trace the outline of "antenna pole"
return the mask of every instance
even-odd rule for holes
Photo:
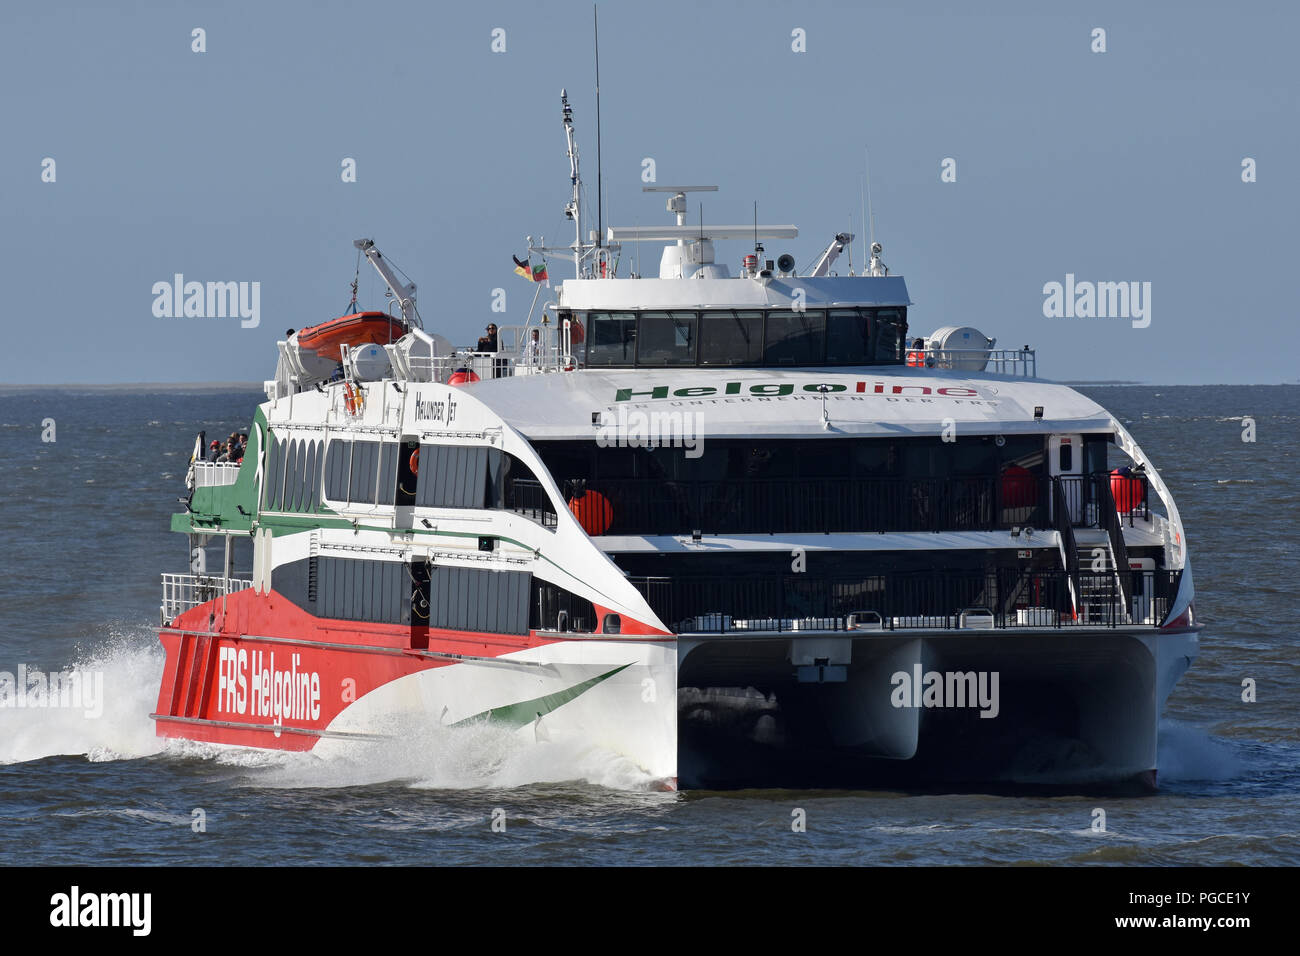
[[[874,210],[871,203],[869,163],[869,150],[864,146],[864,153],[866,161],[866,194],[868,211],[870,215],[869,231],[870,237],[869,242],[874,245]]]
[[[573,245],[575,272],[575,278],[581,278],[583,251],[583,241],[581,219],[581,184],[578,149],[573,125],[572,110],[567,97],[567,91],[562,89],[561,94],[562,98],[563,120],[571,168],[572,197],[565,209],[566,216],[574,221],[576,238]]]
[[[602,245],[603,222],[603,207],[601,145],[601,121],[600,98],[598,24],[597,8],[593,3],[593,16],[595,55],[595,80],[597,135],[597,172],[598,227],[595,245],[598,249]]]

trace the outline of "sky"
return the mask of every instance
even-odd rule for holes
[[[844,2],[697,2],[600,3],[602,155],[606,225],[669,224],[662,194],[642,194],[644,159],[653,159],[658,184],[718,184],[702,201],[705,222],[762,222],[798,224],[798,239],[767,242],[769,255],[789,250],[804,267],[839,230],[859,234],[853,258],[861,266],[863,157],[869,149],[872,208],[885,263],[908,281],[912,333],[971,324],[1007,347],[1034,346],[1046,379],[1196,384],[1300,382],[1300,328],[1294,282],[1300,193],[1300,59],[1294,52],[1300,4]],[[0,263],[8,347],[0,384],[258,381],[273,377],[277,338],[346,312],[357,261],[352,239],[366,236],[417,282],[424,327],[470,344],[488,321],[523,323],[534,290],[512,270],[529,234],[560,246],[573,240],[562,210],[570,192],[559,93],[566,86],[574,109],[590,213],[595,212],[596,150],[591,3],[554,0],[447,5],[416,2],[81,3],[0,4]],[[154,285],[184,280],[259,283],[259,320],[156,316]],[[1149,319],[1047,316],[1045,287],[1072,274],[1077,282],[1136,282],[1149,291]],[[368,265],[361,274],[361,307],[383,308],[383,286]],[[718,259],[737,270],[748,243],[718,243]],[[572,275],[570,261],[550,259],[552,281]],[[642,272],[653,275],[659,247],[644,246]],[[505,289],[507,312],[493,313],[494,289]],[[344,182],[343,161],[355,160],[356,182]]]

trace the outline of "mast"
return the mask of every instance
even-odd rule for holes
[[[599,45],[597,7],[593,5],[594,46],[595,50],[595,86],[596,108],[597,144],[597,164],[598,176],[597,189],[598,227],[596,235],[595,245],[598,249],[602,244],[603,221],[603,208],[602,177],[603,171],[601,159],[601,121],[600,98],[599,63]]]
[[[567,90],[562,89],[561,94],[562,98],[563,120],[566,136],[571,169],[572,197],[565,207],[565,215],[575,223],[575,240],[572,246],[574,258],[575,278],[582,278],[583,240],[581,210],[579,156],[573,123],[572,110],[567,97]]]

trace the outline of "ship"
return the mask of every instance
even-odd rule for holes
[[[856,237],[839,231],[806,269],[765,246],[797,238],[797,226],[692,222],[689,197],[717,186],[647,185],[665,197],[672,223],[588,230],[571,105],[562,93],[575,240],[558,248],[531,240],[516,270],[536,287],[527,317],[466,348],[423,326],[413,283],[367,238],[354,245],[388,286],[388,310],[350,312],[285,337],[240,463],[204,461],[198,436],[184,511],[171,518],[195,557],[186,573],[164,573],[160,635],[167,658],[154,717],[159,736],[324,754],[431,727],[502,726],[530,747],[566,740],[626,758],[660,788],[1155,785],[1161,709],[1199,648],[1192,575],[1183,524],[1168,486],[1122,422],[1080,391],[1039,377],[1035,349],[1003,349],[974,327],[946,325],[919,336],[904,276],[890,273],[874,235],[858,270],[836,271]],[[662,244],[657,275],[637,275],[642,243]],[[731,270],[715,243],[752,243]],[[555,256],[572,257],[574,277],[550,283]]]

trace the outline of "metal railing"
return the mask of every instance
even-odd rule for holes
[[[241,465],[236,462],[194,462],[195,488],[208,487],[217,487],[233,485],[239,476]]]
[[[550,498],[540,482],[534,479],[508,479],[504,485],[504,510],[512,511],[547,528],[555,528],[557,524],[557,515]]]
[[[229,578],[218,575],[202,575],[162,573],[163,597],[160,609],[161,623],[165,625],[183,612],[223,596],[252,586],[252,579]]]
[[[1116,569],[1129,569],[1130,565],[1127,549],[1109,480],[1104,476],[1097,476],[1099,480],[1095,483],[1098,499],[1099,523],[1107,534],[1114,563]],[[1131,605],[1131,591],[1127,588],[1124,575],[1116,575],[1124,607]]]
[[[1077,610],[1081,594],[1080,573],[1077,542],[1073,532],[1073,524],[1070,518],[1070,512],[1060,479],[1052,479],[1053,507],[1055,526],[1060,538],[1066,577],[1070,590],[1073,609]]]
[[[1105,493],[1110,496],[1113,508],[1115,500],[1111,490],[1111,483],[1114,477],[1107,473],[1065,475],[1055,479],[1061,488],[1072,524],[1077,527],[1099,527],[1099,516],[1098,509],[1102,498],[1103,484]],[[1132,477],[1140,482],[1140,493],[1129,510],[1117,513],[1127,518],[1130,526],[1134,526],[1138,520],[1147,521],[1150,516],[1149,494],[1150,486],[1148,478],[1143,474]]]
[[[926,349],[906,349],[905,362],[907,366],[990,373],[1031,378],[1036,377],[1036,351],[1028,349],[1015,350],[1001,349]]]
[[[1181,571],[1130,571],[1125,574],[1133,602],[1126,608],[1114,573],[1078,575],[1081,598],[1077,606],[1070,596],[1071,576],[1063,570],[1027,571],[1005,568],[979,572],[905,572],[850,577],[810,578],[805,575],[734,577],[634,577],[629,579],[664,623],[676,633],[713,633],[990,628],[1159,626],[1167,617]],[[850,619],[866,623],[851,627]]]

